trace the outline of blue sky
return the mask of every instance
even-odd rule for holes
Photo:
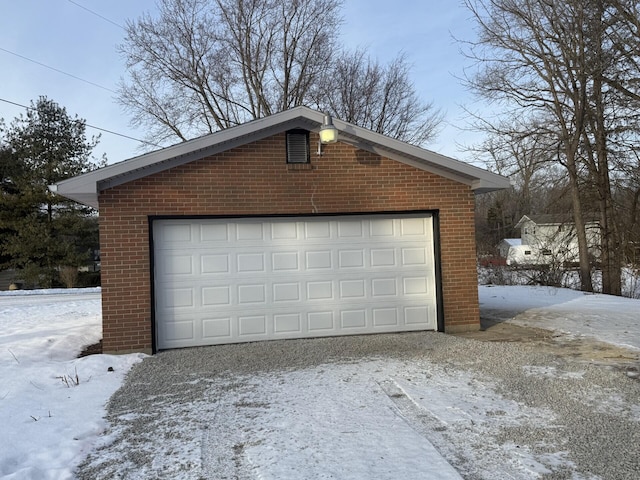
[[[114,99],[118,80],[125,75],[124,63],[116,51],[116,45],[122,42],[124,31],[119,26],[147,11],[155,12],[155,0],[112,0],[100,2],[93,0],[4,0],[0,20],[0,99],[26,105],[42,94],[67,108],[68,113],[85,119],[89,124],[136,138],[143,138],[144,132],[131,128],[128,116]],[[463,160],[471,161],[469,155],[458,146],[478,141],[479,136],[459,129],[467,125],[467,118],[461,105],[473,108],[473,99],[456,78],[469,63],[459,52],[459,46],[451,37],[472,39],[473,29],[468,12],[456,2],[437,0],[404,0],[397,2],[374,0],[345,0],[342,40],[347,47],[367,47],[371,55],[382,61],[392,60],[400,51],[405,52],[412,67],[412,77],[418,94],[427,101],[431,101],[446,114],[445,121],[437,140],[426,148]],[[142,153],[138,142],[104,132],[95,154],[106,153],[110,164]],[[7,124],[25,110],[0,100],[0,116]],[[95,84],[87,83],[28,61],[14,54],[26,57]],[[110,20],[104,20],[77,5],[83,6]],[[89,135],[100,133],[88,128]]]

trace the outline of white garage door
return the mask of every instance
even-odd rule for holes
[[[423,214],[408,216],[350,216],[305,218],[189,219],[156,220],[153,224],[156,344],[158,349],[276,339],[422,330],[433,330],[437,328],[433,225],[431,216]]]

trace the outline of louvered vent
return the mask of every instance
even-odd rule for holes
[[[287,163],[310,163],[309,142],[309,133],[305,130],[292,130],[287,132]]]

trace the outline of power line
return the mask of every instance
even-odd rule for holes
[[[118,27],[124,30],[126,30],[123,26],[96,12],[72,0],[68,0],[68,2],[78,7],[83,9],[92,14]]]
[[[4,48],[0,46],[0,50],[43,67],[51,70],[112,93],[117,94],[117,92],[109,88],[91,81],[82,78],[59,69],[48,65]],[[148,141],[139,139],[134,137],[107,129],[90,124],[85,121],[84,126],[103,132],[155,147],[162,148],[162,146]],[[68,2],[124,30],[123,26],[96,12],[72,0],[68,0]],[[34,108],[2,98],[0,98],[0,101],[30,110],[35,110]],[[81,120],[72,119],[72,121],[78,122]]]
[[[155,144],[151,142],[139,139],[103,128],[92,125],[88,123],[84,122],[84,125],[91,128],[100,131],[118,136],[132,140],[142,143],[160,148],[163,146]],[[0,98],[0,101],[17,106],[24,108],[28,110],[36,110],[32,107],[26,106],[16,102],[11,101],[6,99]],[[80,122],[80,120],[72,119],[72,121],[76,122]]]
[[[57,72],[75,79],[110,92],[116,94],[117,92],[109,88],[79,77],[56,68],[50,66],[25,56],[6,49],[1,47],[0,46],[0,50],[33,63]]]

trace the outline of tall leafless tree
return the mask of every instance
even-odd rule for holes
[[[566,207],[566,174],[555,165],[555,146],[550,143],[546,127],[547,121],[543,119],[511,118],[503,120],[494,125],[477,116],[476,127],[486,134],[484,141],[469,149],[477,159],[484,160],[488,168],[502,175],[510,177],[513,187],[512,189],[481,196],[476,199],[477,212],[476,221],[479,253],[483,244],[485,252],[491,252],[503,238],[517,234],[513,228],[523,215],[563,212]],[[485,238],[480,237],[484,233]]]
[[[319,84],[316,90],[316,101],[318,108],[334,112],[340,119],[413,144],[422,145],[433,139],[442,120],[442,113],[431,103],[422,101],[416,93],[410,78],[410,68],[405,55],[401,53],[388,65],[384,65],[373,59],[363,50],[344,51],[334,59],[327,79]]]
[[[584,226],[584,188],[592,189],[598,202],[602,239],[603,292],[620,294],[620,275],[619,236],[613,204],[611,142],[628,124],[629,102],[621,103],[621,96],[632,98],[626,90],[633,92],[634,82],[631,72],[638,59],[638,42],[633,50],[627,37],[622,44],[615,40],[618,31],[634,29],[633,23],[618,8],[621,3],[627,8],[638,3],[627,0],[465,0],[465,4],[472,13],[479,28],[479,39],[470,45],[469,55],[479,62],[476,72],[468,77],[469,85],[479,94],[503,106],[508,115],[534,118],[541,115],[550,119],[547,135],[556,146],[557,161],[564,166],[568,175],[575,221],[580,249],[580,277],[583,290],[592,290],[590,264]],[[618,57],[622,48],[627,54],[623,60]]]
[[[159,0],[157,17],[147,14],[127,24],[125,41],[119,48],[126,61],[129,78],[121,83],[118,100],[133,114],[133,122],[151,128],[150,136],[156,141],[171,139],[183,140],[222,129],[302,104],[308,96],[309,89],[329,66],[331,53],[338,37],[340,0]]]
[[[338,43],[343,0],[159,0],[157,16],[146,14],[126,26],[126,39],[119,49],[126,60],[128,78],[121,82],[118,99],[132,115],[134,124],[149,128],[149,139],[158,142],[187,139],[226,128],[301,105],[331,110],[336,116],[400,139],[421,143],[432,137],[440,117],[431,105],[420,101],[410,81],[408,64],[402,55],[387,67],[364,60],[364,54],[333,53],[342,51]],[[367,87],[356,108],[354,96],[320,98],[319,93],[333,92],[328,81],[339,83],[341,89]]]
[[[484,159],[488,168],[502,175],[510,177],[517,196],[517,210],[520,214],[539,213],[536,208],[540,204],[539,193],[542,186],[549,181],[552,176],[547,174],[550,165],[554,163],[555,149],[547,134],[546,121],[542,119],[515,118],[503,119],[496,124],[492,124],[478,117],[475,126],[486,134],[484,141],[469,150],[479,159]]]

